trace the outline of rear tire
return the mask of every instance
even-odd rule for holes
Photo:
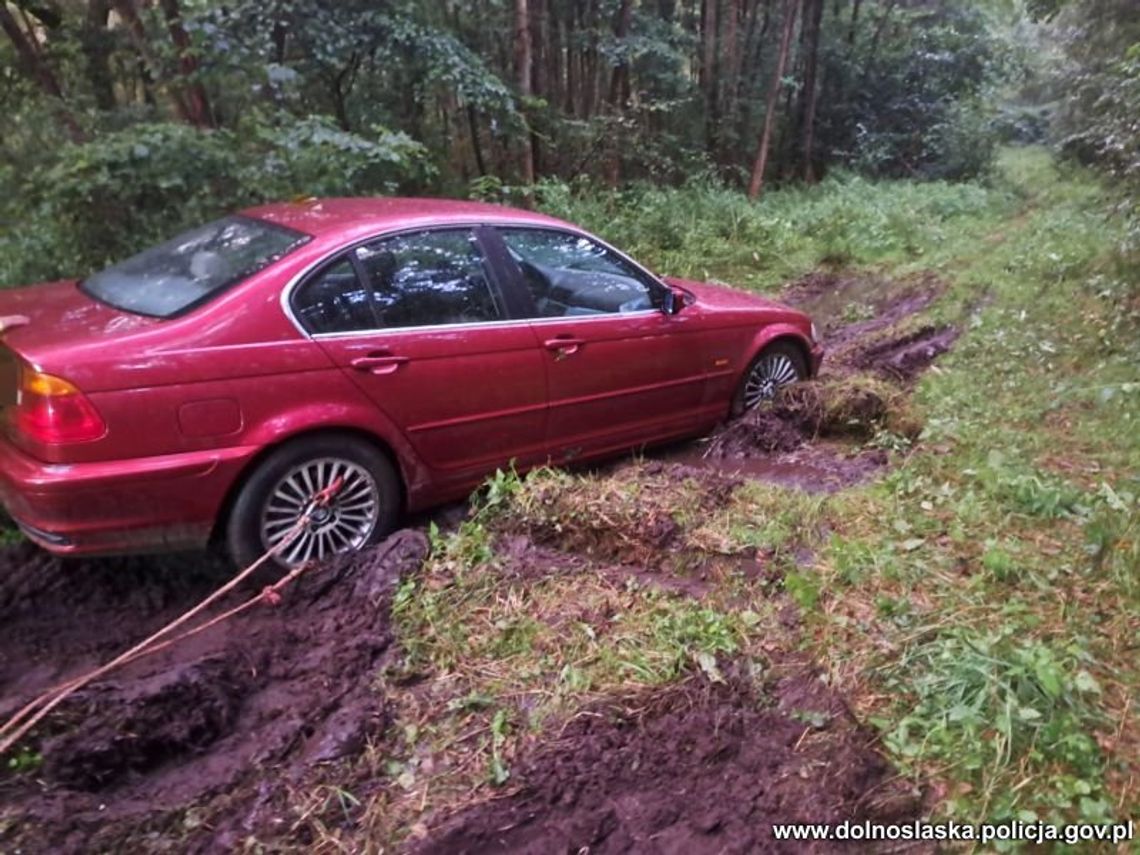
[[[226,524],[225,543],[228,554],[238,567],[249,566],[295,530],[298,520],[307,512],[311,515],[308,524],[273,560],[278,567],[291,568],[311,560],[319,561],[335,554],[356,551],[378,542],[395,527],[400,511],[400,490],[398,474],[384,453],[358,436],[326,434],[296,439],[273,452],[258,465],[239,490]],[[314,507],[313,498],[320,492],[333,486],[339,487],[326,507]]]
[[[763,401],[772,399],[779,388],[807,379],[808,375],[807,363],[799,347],[789,341],[776,341],[764,348],[753,360],[743,375],[732,403],[731,416],[736,417],[753,408]]]

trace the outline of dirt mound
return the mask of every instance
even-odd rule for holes
[[[880,277],[817,271],[788,286],[782,298],[812,315],[821,330],[826,355],[819,379],[780,390],[775,400],[717,428],[702,453],[704,465],[724,471],[738,471],[753,478],[815,489],[832,489],[858,482],[883,466],[879,455],[836,453],[814,447],[821,437],[872,439],[881,429],[913,441],[924,424],[909,402],[910,383],[955,342],[960,331],[952,325],[915,325],[914,316],[931,304],[942,292],[946,284],[931,273],[900,282]],[[765,459],[766,467],[748,462]]]
[[[714,459],[743,458],[792,451],[800,447],[811,435],[805,431],[801,420],[792,411],[762,404],[715,432],[705,455]]]
[[[912,439],[922,430],[922,421],[910,404],[907,395],[897,387],[867,375],[847,375],[800,383],[780,389],[774,400],[760,405],[740,418],[722,425],[712,436],[704,452],[704,458],[728,469],[732,462],[760,457],[795,463],[799,459],[790,453],[821,437],[843,437],[867,440],[883,429]],[[848,468],[843,461],[853,458],[839,457],[824,469],[834,469],[841,477]]]
[[[373,550],[328,563],[305,574],[286,590],[278,606],[260,606],[153,657],[132,664],[69,698],[26,744],[27,752],[43,756],[39,769],[0,780],[0,796],[7,807],[0,829],[0,847],[37,851],[122,850],[143,846],[140,834],[158,832],[192,852],[231,847],[252,832],[275,826],[289,787],[300,785],[317,765],[357,752],[387,724],[386,701],[370,682],[392,642],[389,626],[390,596],[401,575],[418,567],[428,550],[423,533],[405,529]],[[22,680],[20,697],[5,693],[6,699],[22,704],[33,689],[45,689],[54,679],[35,687]],[[90,581],[70,580],[90,591],[97,602],[103,596],[98,575]],[[96,636],[105,628],[90,618],[77,619],[73,610],[72,621]],[[22,667],[6,649],[9,673]],[[47,672],[33,661],[24,666],[42,677]],[[37,647],[30,642],[20,649],[25,654]],[[141,634],[138,619],[131,628]]]
[[[723,853],[824,851],[827,847],[777,843],[772,836],[771,823],[863,821],[895,822],[918,818],[922,807],[916,793],[893,777],[872,736],[855,724],[843,704],[808,670],[799,669],[757,693],[749,676],[737,674],[718,684],[700,676],[658,692],[629,699],[621,708],[601,707],[575,717],[555,741],[545,744],[514,766],[521,786],[510,794],[466,809],[442,821],[411,849],[418,853],[542,852],[627,852]]]

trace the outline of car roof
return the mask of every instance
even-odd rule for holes
[[[389,230],[455,224],[482,223],[504,225],[539,225],[576,228],[566,222],[531,211],[486,203],[436,198],[366,197],[343,197],[339,198],[307,198],[289,202],[268,204],[243,210],[241,215],[267,221],[314,236],[354,235],[365,232],[377,233]]]

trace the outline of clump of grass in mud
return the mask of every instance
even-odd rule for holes
[[[515,497],[512,507],[498,522],[499,527],[524,534],[540,542],[590,558],[656,565],[683,547],[683,531],[710,501],[724,501],[733,486],[726,481],[709,489],[709,483],[686,477],[674,468],[641,464],[626,468],[611,476],[584,477],[557,470],[540,470],[531,474]],[[708,473],[708,479],[719,480],[714,473]]]
[[[798,384],[781,389],[774,406],[811,436],[850,436],[867,439],[884,430],[913,440],[922,431],[923,423],[908,394],[897,386],[867,374],[857,373],[839,377],[826,377],[818,381]]]
[[[716,458],[747,457],[759,452],[791,451],[806,441],[820,437],[843,437],[861,440],[872,440],[887,435],[898,438],[904,447],[917,438],[923,428],[922,416],[907,391],[892,383],[866,373],[851,373],[838,375],[825,375],[819,379],[781,388],[772,402],[761,404],[742,417],[725,425],[712,437],[705,455]]]

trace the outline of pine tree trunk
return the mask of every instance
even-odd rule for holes
[[[718,108],[718,83],[717,54],[719,27],[718,14],[720,0],[703,0],[701,79],[705,110],[705,128],[706,150],[715,157],[717,146],[719,121]]]
[[[125,25],[128,34],[140,58],[143,77],[144,91],[149,92],[149,83],[162,80],[162,70],[160,64],[150,49],[146,30],[133,0],[112,0],[113,7]],[[179,88],[172,88],[169,93],[179,117],[188,124],[194,124],[194,116]]]
[[[81,33],[81,49],[84,55],[87,74],[96,105],[101,111],[113,110],[116,106],[113,78],[110,66],[110,36],[108,29],[110,7],[109,0],[90,0]]]
[[[183,24],[180,10],[177,0],[160,0],[161,9],[178,58],[179,74],[182,79],[180,85],[189,121],[197,127],[210,127],[214,126],[209,101],[204,87],[200,81],[192,79],[199,69],[198,60],[194,54],[191,40]]]
[[[9,10],[6,3],[0,0],[0,27],[10,39],[16,51],[19,62],[25,72],[53,102],[57,116],[72,141],[81,142],[85,140],[86,136],[68,107],[61,87],[53,71],[44,61],[36,45],[31,42]]]
[[[779,54],[768,93],[764,125],[753,168],[748,193],[749,200],[754,200],[762,194],[764,174],[767,164],[776,107],[786,66],[796,19],[802,0],[786,0],[784,11],[784,23]]]
[[[528,0],[515,0],[515,32],[514,37],[516,82],[520,98],[523,103],[522,109],[525,117],[525,103],[532,94],[532,50]],[[529,187],[535,182],[533,151],[528,134],[521,143],[519,158],[520,178],[523,184]]]
[[[629,85],[629,63],[623,56],[614,67],[611,76],[608,99],[610,115],[617,117],[622,115],[630,95]],[[609,142],[606,169],[606,181],[611,188],[616,188],[620,181],[621,173],[622,146],[620,136],[614,132],[608,135]],[[632,22],[632,0],[621,0],[614,31],[615,39],[619,44],[627,38]]]
[[[862,0],[853,0],[850,20],[847,38],[848,45],[853,46],[856,39],[857,26]]]
[[[817,180],[813,162],[814,128],[818,96],[818,57],[821,26],[824,0],[807,0],[811,4],[805,15],[805,49],[803,86],[801,97],[801,140],[802,174],[805,181],[812,184]]]

